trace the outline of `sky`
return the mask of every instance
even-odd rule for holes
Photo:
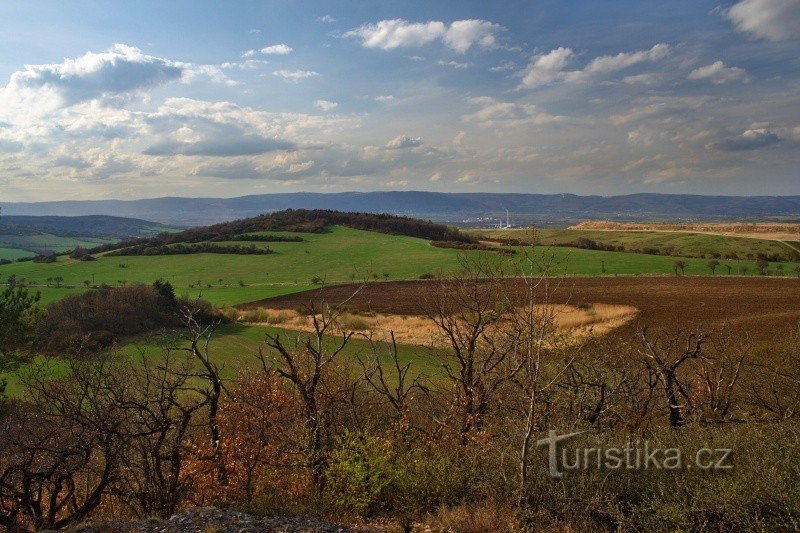
[[[610,195],[643,192],[740,195],[800,195],[800,0],[580,1],[244,1],[5,1],[0,6],[0,201],[223,196],[299,191],[429,190],[447,192],[572,193]]]

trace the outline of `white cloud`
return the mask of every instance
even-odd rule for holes
[[[777,134],[764,128],[750,129],[735,137],[726,139],[709,145],[710,148],[725,151],[744,151],[753,150],[773,145],[781,141]]]
[[[670,50],[670,46],[664,43],[658,43],[648,50],[643,50],[596,57],[589,62],[583,69],[566,71],[566,67],[576,55],[571,48],[562,47],[556,48],[545,54],[538,54],[528,66],[519,74],[522,78],[522,85],[529,88],[534,88],[558,82],[574,83],[591,81],[593,79],[626,69],[643,62],[656,62],[666,57]]]
[[[25,114],[40,115],[64,107],[96,99],[128,94],[180,79],[186,74],[190,65],[148,55],[137,48],[116,43],[110,50],[99,53],[89,52],[76,59],[66,59],[60,64],[25,65],[25,70],[14,72],[11,76],[8,84],[0,89],[0,115]]]
[[[303,79],[319,76],[319,73],[315,72],[315,71],[297,70],[292,71],[288,70],[278,70],[273,72],[273,75],[283,78],[286,81],[294,83],[297,83]]]
[[[745,70],[737,67],[725,67],[723,61],[719,60],[711,64],[695,69],[688,75],[688,79],[693,80],[708,80],[715,84],[722,84],[736,81],[749,82],[750,79]]]
[[[423,144],[423,140],[418,137],[410,137],[406,135],[401,135],[393,139],[388,142],[385,147],[389,149],[399,149],[419,147]]]
[[[640,74],[627,76],[623,78],[623,82],[627,84],[633,84],[652,85],[660,81],[663,76],[659,73],[644,73]]]
[[[490,47],[495,45],[495,33],[500,30],[501,26],[487,21],[471,19],[473,20],[459,20],[452,23],[446,32],[443,39],[445,44],[457,52],[464,53],[471,47],[476,44],[485,47]]]
[[[361,37],[363,47],[378,48],[385,50],[389,50],[401,47],[423,46],[445,35],[445,26],[443,22],[411,23],[402,19],[393,19],[391,20],[382,20],[375,24],[367,24],[344,33],[344,37]]]
[[[800,38],[800,0],[741,0],[725,12],[726,17],[733,22],[734,26],[740,31],[748,33],[760,38],[776,41]]]
[[[314,106],[326,112],[338,107],[338,103],[336,102],[321,99],[314,101]]]
[[[325,16],[318,17],[317,20],[318,21],[326,23],[331,23],[336,22],[337,19],[329,15],[323,15]]]
[[[448,61],[440,60],[436,63],[441,66],[447,66],[458,69],[464,69],[468,68],[472,65],[468,62],[464,62]]]
[[[391,103],[396,98],[392,95],[379,95],[374,98],[376,102],[383,103]]]
[[[501,72],[512,71],[516,69],[517,65],[512,61],[505,61],[498,65],[489,68],[489,72]]]
[[[484,20],[458,20],[453,22],[448,26],[445,22],[435,21],[412,23],[403,19],[390,19],[371,24],[366,24],[345,33],[345,37],[358,37],[364,47],[390,50],[401,47],[419,47],[441,39],[444,44],[455,51],[462,53],[468,51],[472,46],[491,47],[496,43],[495,33],[502,28],[498,25]]]
[[[528,87],[536,87],[554,82],[562,77],[562,71],[574,54],[572,48],[560,47],[551,51],[546,54],[540,54],[536,56],[523,73],[522,84]]]
[[[639,63],[647,61],[654,62],[662,59],[668,55],[670,49],[669,45],[660,42],[648,50],[638,51],[627,53],[620,53],[616,55],[601,56],[594,59],[588,64],[584,70],[589,73],[609,73],[619,71]]]
[[[254,56],[256,52],[253,48],[242,53],[242,57],[245,58],[249,58]]]
[[[505,127],[551,124],[563,121],[565,117],[552,115],[541,111],[533,104],[519,104],[512,102],[503,102],[487,96],[468,98],[468,103],[481,107],[476,112],[460,116],[463,122],[475,122],[485,126],[503,125]]]
[[[260,53],[267,55],[285,55],[290,54],[293,50],[291,47],[285,44],[284,43],[268,46],[260,49]]]

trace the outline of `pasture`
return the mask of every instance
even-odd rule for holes
[[[159,277],[171,282],[178,293],[194,297],[201,295],[217,306],[227,306],[305,290],[314,287],[312,280],[333,283],[349,282],[355,279],[402,280],[452,270],[458,267],[462,251],[431,246],[427,240],[412,237],[398,236],[335,226],[322,233],[290,233],[303,237],[304,242],[253,243],[271,248],[277,253],[265,255],[209,254],[98,257],[93,261],[78,261],[62,255],[54,264],[23,262],[0,266],[0,281],[5,282],[11,275],[41,291],[43,302],[54,301],[66,295],[104,284],[113,286],[137,282],[150,284]],[[676,257],[591,250],[556,246],[545,250],[560,267],[559,272],[570,275],[607,275],[674,274]],[[756,274],[755,262],[747,260],[722,260],[715,274],[739,274],[744,267],[749,274]],[[685,275],[712,275],[706,259],[683,258]],[[493,261],[508,260],[506,256],[491,252],[470,251],[466,254],[487,254]],[[782,270],[785,275],[794,275],[792,268],[788,266]]]

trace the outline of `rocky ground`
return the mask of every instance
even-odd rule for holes
[[[263,532],[286,533],[337,533],[350,531],[347,527],[308,517],[274,517],[260,518],[232,510],[225,510],[212,507],[198,507],[190,509],[167,520],[148,520],[128,522],[109,522],[94,524],[85,524],[66,530],[72,533],[248,533]]]

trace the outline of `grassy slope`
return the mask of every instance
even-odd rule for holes
[[[116,242],[117,239],[110,238],[88,237],[64,237],[48,234],[32,235],[23,236],[15,235],[0,235],[0,246],[25,250],[49,250],[57,253],[64,252],[71,250],[78,246],[89,248],[107,243]],[[29,256],[33,255],[32,251],[27,251],[22,256]]]
[[[221,327],[212,342],[211,354],[212,360],[220,366],[224,378],[230,379],[249,370],[256,370],[260,368],[260,362],[257,357],[266,333],[281,332],[278,328],[264,326],[235,324]],[[412,363],[412,375],[417,376],[441,376],[442,370],[435,357],[426,347],[398,345],[398,353],[401,364]],[[158,357],[163,346],[172,345],[176,342],[174,336],[152,336],[130,341],[121,348],[122,356],[137,357],[141,353],[150,358]],[[342,354],[342,360],[358,366],[358,359],[369,361],[370,347],[366,340],[354,336]],[[26,371],[24,367],[18,371],[0,375],[7,383],[6,394],[10,397],[21,397],[24,393],[24,387],[19,378]],[[62,377],[68,374],[68,366],[64,361],[57,359],[48,359],[47,364],[53,377]],[[379,354],[383,362],[390,362],[387,343],[379,343]],[[286,344],[299,334],[296,332],[283,332],[283,339]],[[45,358],[37,358],[33,364],[41,364]]]
[[[15,248],[0,247],[0,259],[16,260],[17,259],[23,257],[31,256],[32,254],[27,251]]]
[[[623,245],[628,249],[637,249],[652,248],[663,249],[670,246],[674,247],[676,256],[705,256],[716,252],[723,256],[727,253],[734,253],[743,258],[749,255],[756,257],[760,252],[768,255],[779,254],[787,255],[788,248],[779,241],[698,233],[647,231],[618,231],[555,229],[544,229],[535,231],[540,243],[544,245],[560,245],[571,242],[582,237],[606,244]],[[487,238],[512,238],[530,242],[532,234],[530,230],[511,229],[509,230],[489,230],[479,232]]]
[[[458,263],[459,251],[436,248],[423,239],[394,236],[335,226],[330,232],[319,234],[301,234],[307,241],[300,243],[268,243],[278,253],[269,255],[237,255],[203,254],[168,256],[100,257],[95,261],[81,262],[61,256],[55,264],[16,263],[0,267],[0,281],[11,275],[43,283],[48,278],[63,277],[65,284],[75,288],[41,287],[43,302],[52,301],[72,292],[82,290],[84,279],[99,283],[117,284],[121,281],[150,283],[161,277],[172,282],[179,294],[186,293],[194,296],[201,292],[197,284],[201,281],[203,296],[218,306],[235,304],[311,288],[310,279],[315,276],[324,276],[328,282],[349,281],[352,274],[376,272],[382,279],[385,272],[392,279],[417,278],[420,274],[455,268]],[[570,248],[553,248],[556,258],[565,264],[567,273],[583,275],[601,275],[605,263],[605,274],[672,274],[675,258],[651,255],[585,250]],[[686,274],[710,274],[704,259],[686,259]],[[752,262],[744,261],[752,274],[756,269]],[[736,261],[722,261],[733,266],[735,274],[738,270]],[[241,288],[237,282],[241,280],[247,285]],[[723,273],[727,270],[721,266],[717,273]],[[499,259],[498,254],[490,254],[492,258]]]

